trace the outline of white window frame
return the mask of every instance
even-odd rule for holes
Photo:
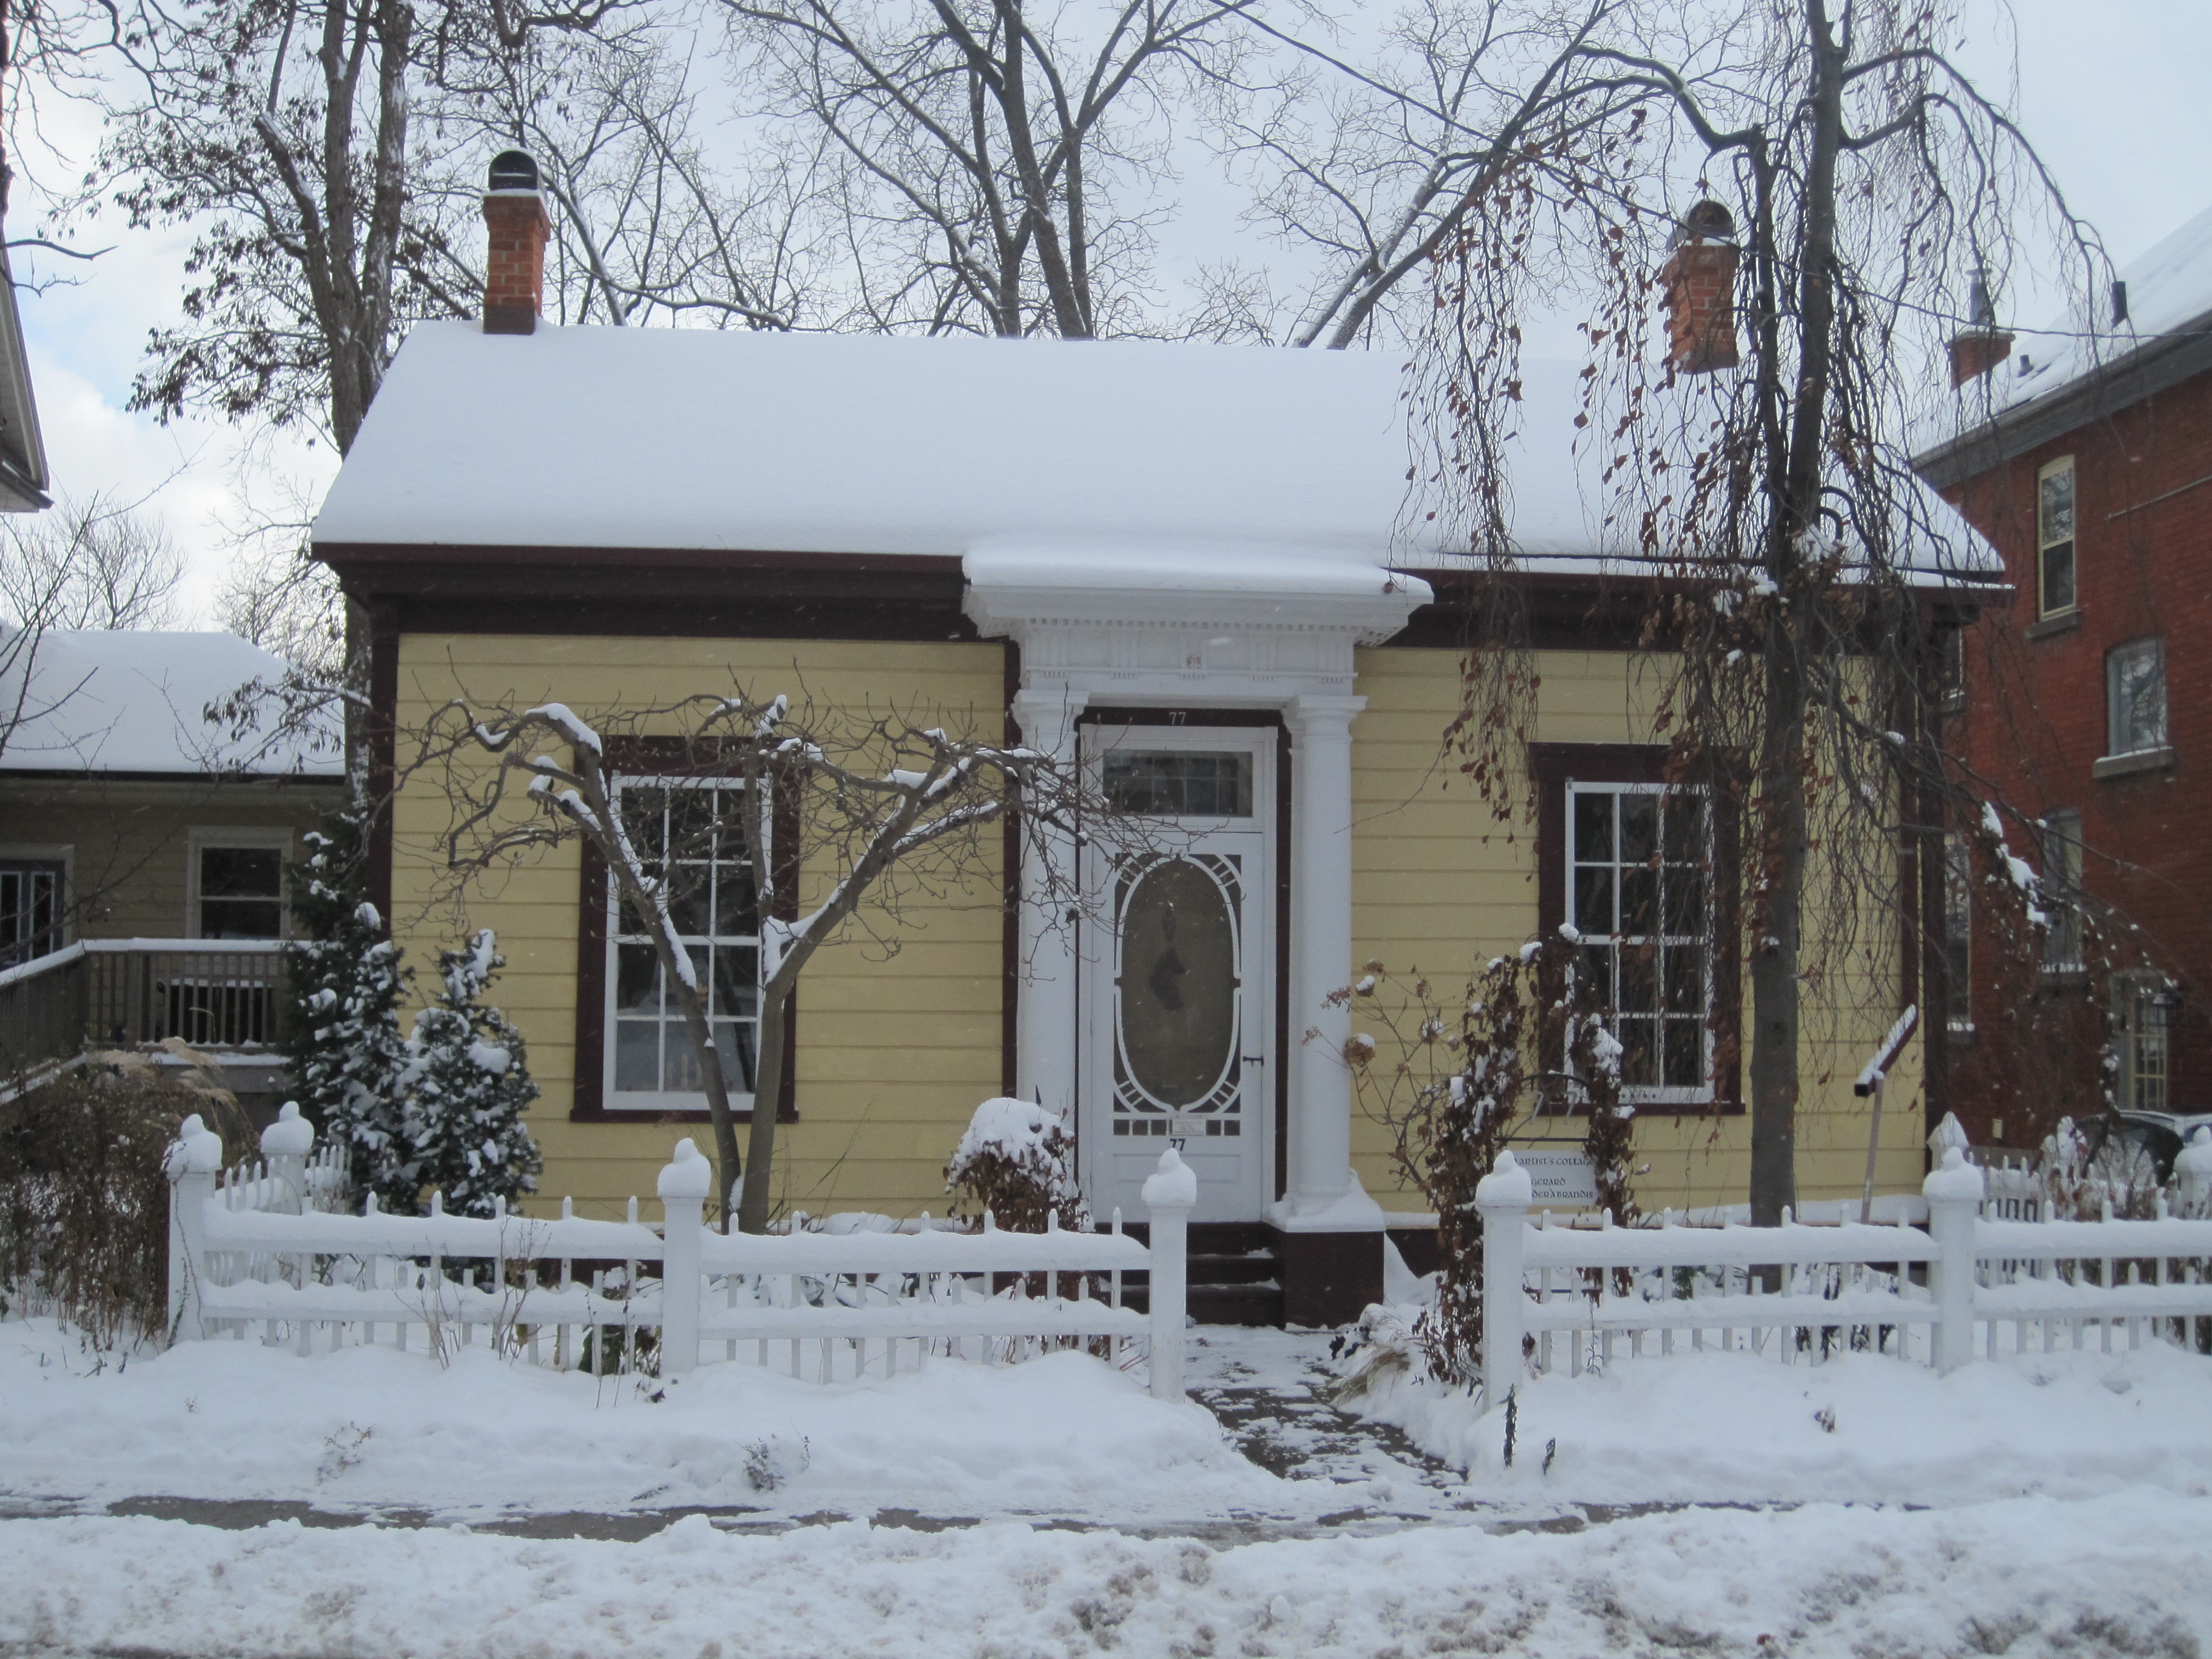
[[[2156,752],[2168,747],[2170,709],[2166,690],[2162,636],[2148,635],[2112,646],[2106,653],[2106,681],[2107,711],[2106,758]],[[2130,728],[2123,714],[2127,703],[2121,695],[2123,667],[2131,657],[2147,656],[2151,659],[2151,670],[2157,684],[2158,716],[2156,734],[2148,738]]]
[[[1949,1031],[1963,1034],[1972,1033],[1972,880],[1971,849],[1963,832],[1948,831],[1944,840],[1943,896],[1943,962],[1948,1004],[1947,1023]]]
[[[1576,840],[1577,803],[1578,796],[1646,794],[1661,798],[1692,796],[1705,803],[1706,914],[1711,915],[1718,872],[1711,805],[1705,790],[1659,783],[1569,780],[1567,785],[1561,866],[1565,880],[1561,914],[1571,926],[1577,925],[1576,876],[1577,866]],[[1698,1022],[1705,1083],[1700,1085],[1623,1084],[1620,1098],[1628,1105],[1692,1105],[1711,1103],[1716,1097],[1714,1017],[1716,989],[1716,942],[1709,933],[1694,938],[1705,951],[1704,1004]],[[1662,960],[1658,988],[1659,1008],[1654,1012],[1660,1030],[1658,1063],[1663,1077],[1665,1060],[1665,992]],[[1692,936],[1665,933],[1662,902],[1662,932],[1656,936],[1662,952],[1669,943],[1690,944]],[[1621,1011],[1612,1006],[1613,987],[1605,991],[1618,1038]],[[1604,936],[1618,951],[1621,934]]]
[[[79,937],[73,899],[76,890],[74,844],[66,843],[0,843],[0,863],[59,864],[62,867],[62,890],[58,897],[56,949],[64,948]]]
[[[620,889],[612,869],[606,872],[602,1015],[601,1107],[606,1112],[647,1115],[708,1109],[705,1091],[617,1090],[617,1083],[620,1036],[617,1003],[620,988],[620,947],[652,944],[646,935],[623,933]],[[662,790],[681,788],[744,789],[742,777],[639,772],[613,772],[609,778],[610,796],[618,811],[624,788]],[[684,944],[735,948],[748,943],[744,935],[681,935]],[[756,1092],[730,1086],[726,1097],[732,1114],[747,1114],[755,1109]],[[764,942],[757,933],[749,939],[756,956],[756,989],[764,970]],[[757,999],[756,1011],[748,1021],[754,1031],[756,1076],[759,1061],[760,1013]],[[771,848],[772,811],[764,806],[761,841],[764,850]],[[680,1018],[672,1018],[665,1005],[660,1024],[681,1030]]]
[[[2155,973],[2115,974],[2112,982],[2114,1032],[2119,1066],[2116,1093],[2117,1103],[2122,1110],[2166,1111],[2170,1109],[2172,1049],[2173,985],[2163,975]],[[2154,1048],[2157,1060],[2154,1075],[2144,1064]],[[2143,1098],[2145,1085],[2154,1082],[2155,1098]],[[2147,1017],[2155,1008],[2159,1021],[2154,1025]]]
[[[2048,974],[2077,974],[2083,970],[2081,901],[2084,866],[2081,816],[2078,809],[2063,808],[2047,811],[2041,818],[2042,907],[2049,920],[2045,945],[2044,971]]]
[[[2081,567],[2079,540],[2080,517],[2079,480],[2073,456],[2057,458],[2037,471],[2034,504],[2037,556],[2035,576],[2037,613],[2040,619],[2070,615],[2079,609]],[[2066,535],[2051,535],[2045,518],[2044,493],[2045,481],[2063,473],[2069,477],[2070,521]],[[2063,605],[2047,605],[2046,559],[2051,550],[2064,546],[2069,563],[2069,592]]]
[[[207,937],[201,929],[201,866],[203,851],[211,849],[276,850],[280,855],[278,896],[280,929],[275,938],[289,939],[293,934],[288,866],[296,858],[296,831],[287,826],[201,826],[188,829],[185,918],[181,938],[196,939]]]

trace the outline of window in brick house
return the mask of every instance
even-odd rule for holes
[[[1947,704],[1954,704],[1964,699],[1966,690],[1966,654],[1965,629],[1954,627],[1941,630],[1936,636],[1937,690],[1940,698]]]
[[[1711,1099],[1712,979],[1710,950],[1713,855],[1709,817],[1702,793],[1655,784],[1575,782],[1569,785],[1566,913],[1581,937],[1583,967],[1618,1017],[1624,1101],[1688,1103]]]
[[[2075,483],[2074,459],[2069,456],[2045,465],[2039,474],[2037,495],[2039,616],[2049,617],[2073,611],[2076,604]]]
[[[1971,996],[1972,930],[1972,869],[1969,846],[1964,836],[1953,831],[1946,836],[1945,849],[1942,961],[1945,969],[1948,1029],[1963,1033],[1972,1030]]]
[[[274,939],[284,935],[283,844],[266,841],[260,844],[227,844],[211,841],[194,844],[193,935],[208,939]]]
[[[2166,695],[2161,639],[2154,636],[2129,641],[2106,653],[2108,756],[2121,756],[2165,748],[2167,741]]]
[[[666,871],[671,883],[672,920],[708,1002],[707,1012],[732,1110],[750,1110],[757,1067],[760,975],[758,923],[743,819],[744,789],[731,781],[655,778],[617,780],[617,800],[632,842],[653,873]],[[605,1105],[610,1109],[652,1111],[705,1109],[704,1086],[679,1002],[665,981],[644,918],[618,899],[618,889],[609,876]]]
[[[2047,812],[2042,819],[2044,867],[2042,873],[2040,902],[2048,918],[2045,953],[2045,970],[2052,973],[2078,973],[2083,967],[2081,906],[2083,866],[2081,816],[2077,810],[2063,809]]]
[[[2161,975],[2116,975],[2113,985],[2115,1043],[2119,1066],[2115,1099],[2123,1109],[2163,1111],[2168,1109],[2170,1038],[2173,999],[2172,989]]]

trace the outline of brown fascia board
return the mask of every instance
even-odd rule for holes
[[[1911,459],[1915,471],[1934,489],[1944,490],[2212,369],[2212,313],[2206,313],[2176,331],[2158,337],[1967,431]]]

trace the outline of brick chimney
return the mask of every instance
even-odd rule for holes
[[[1955,389],[1984,376],[2008,357],[2014,337],[1995,325],[1994,309],[1984,272],[1978,269],[1972,276],[1968,305],[1968,327],[1953,337],[1948,347],[1951,368],[1951,386]]]
[[[499,154],[491,162],[482,209],[489,233],[483,327],[485,333],[527,335],[534,332],[542,308],[544,249],[551,229],[534,160],[526,153],[512,150]]]
[[[1737,366],[1739,360],[1733,293],[1740,259],[1732,216],[1723,204],[1707,199],[1695,204],[1677,225],[1671,244],[1674,251],[1660,275],[1668,315],[1668,362],[1680,373],[1698,375]]]

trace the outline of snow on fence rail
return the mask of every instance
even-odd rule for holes
[[[262,1176],[222,1175],[222,1142],[196,1117],[187,1119],[165,1165],[172,1183],[170,1326],[173,1340],[242,1339],[256,1326],[267,1343],[331,1346],[380,1341],[438,1351],[470,1343],[475,1334],[532,1363],[605,1371],[654,1346],[661,1376],[683,1376],[706,1358],[772,1364],[823,1382],[915,1367],[934,1352],[980,1359],[1017,1358],[1052,1346],[1097,1345],[1117,1364],[1145,1358],[1156,1397],[1182,1397],[1187,1223],[1196,1198],[1196,1178],[1170,1150],[1143,1190],[1152,1226],[1150,1247],[1122,1231],[1118,1211],[1106,1233],[998,1231],[987,1215],[981,1232],[720,1235],[702,1224],[711,1166],[686,1138],[659,1176],[662,1227],[640,1223],[635,1199],[624,1223],[578,1218],[566,1199],[559,1218],[448,1216],[435,1196],[428,1215],[321,1213],[295,1201],[313,1129],[292,1114]],[[1124,1278],[1149,1275],[1148,1313],[1123,1305]]]
[[[1951,1370],[1974,1357],[2085,1346],[2093,1328],[2104,1352],[2160,1338],[2200,1345],[2212,1322],[2212,1220],[2167,1215],[2143,1220],[2020,1221],[1984,1215],[1985,1175],[1950,1148],[1923,1184],[1929,1224],[1804,1226],[1691,1226],[1589,1227],[1528,1224],[1533,1184],[1508,1151],[1477,1188],[1484,1237],[1484,1374],[1491,1379],[1605,1363],[1616,1356],[1717,1349],[1817,1362],[1844,1348],[1887,1353]],[[2201,1134],[2177,1164],[2185,1212],[2201,1217],[2212,1194],[2212,1139]]]

